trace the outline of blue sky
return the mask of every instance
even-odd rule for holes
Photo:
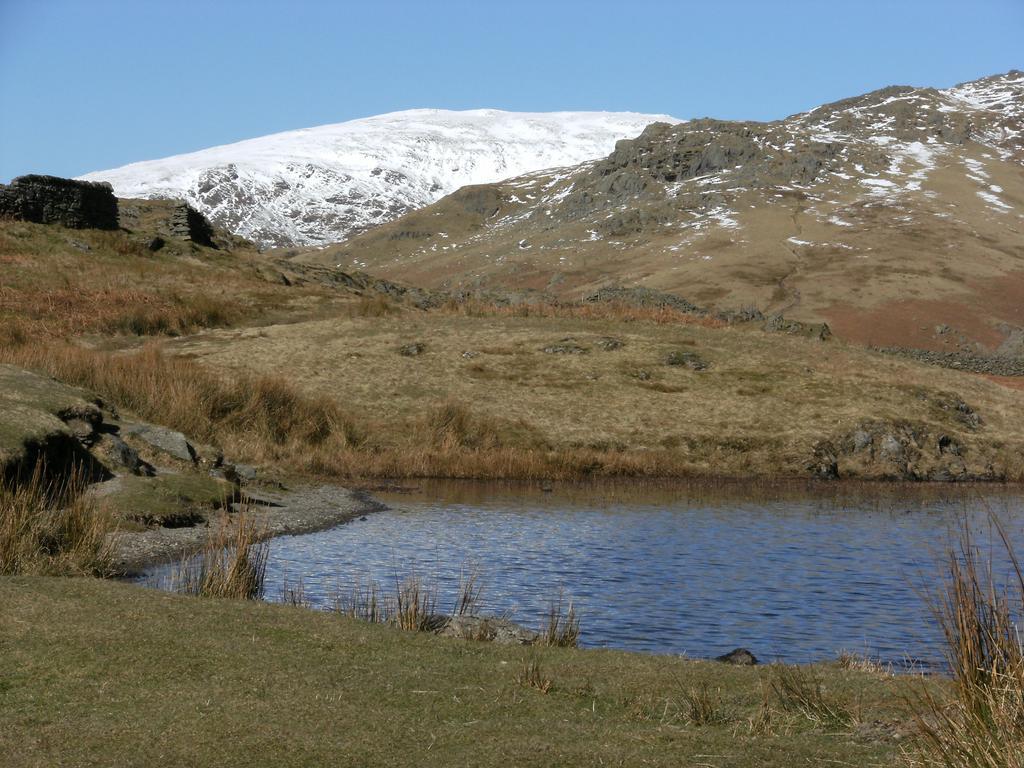
[[[717,2],[476,0],[472,2],[201,0],[0,0],[0,182],[26,172],[73,175],[267,134],[414,107],[467,108],[490,107],[517,110],[621,110],[740,119],[772,119],[889,84],[946,85],[1024,66],[1024,0],[890,0]]]

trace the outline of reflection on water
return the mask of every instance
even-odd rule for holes
[[[541,494],[538,490],[438,484],[414,494],[381,494],[391,508],[360,521],[318,533],[276,539],[272,544],[268,572],[268,597],[275,600],[282,583],[302,582],[307,598],[324,607],[357,582],[377,581],[387,585],[414,573],[440,588],[442,610],[452,606],[461,575],[468,569],[478,573],[484,585],[483,612],[506,613],[524,624],[539,626],[553,596],[564,588],[582,613],[583,644],[709,657],[743,645],[764,658],[806,661],[834,658],[842,648],[900,664],[909,658],[933,665],[941,660],[940,637],[921,594],[938,583],[937,562],[960,515],[967,514],[988,542],[987,507],[1010,522],[1011,535],[1024,551],[1020,500],[1002,496],[935,492],[894,495],[893,488],[824,498],[782,490],[759,502],[746,493],[694,492],[668,488],[574,487]]]

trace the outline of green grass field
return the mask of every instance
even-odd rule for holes
[[[0,581],[0,763],[6,766],[133,766],[600,765],[729,766],[892,766],[900,747],[890,734],[906,728],[910,717],[901,697],[923,684],[920,679],[841,669],[838,665],[804,668],[801,679],[818,678],[824,700],[839,716],[815,718],[772,688],[779,672],[771,667],[742,668],[668,657],[599,650],[509,648],[406,632],[300,608],[242,601],[191,598],[100,580],[15,577]],[[526,667],[533,662],[537,673],[531,686]]]

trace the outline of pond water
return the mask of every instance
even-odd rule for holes
[[[443,483],[424,486],[414,493],[377,494],[390,508],[334,529],[272,540],[268,568],[267,599],[281,599],[281,584],[302,585],[306,598],[324,608],[358,583],[378,582],[391,591],[397,581],[414,574],[440,591],[440,610],[451,610],[463,574],[475,571],[483,587],[482,613],[507,614],[515,621],[540,628],[553,598],[563,591],[581,613],[582,644],[707,658],[743,645],[762,659],[801,662],[832,659],[845,649],[898,665],[941,665],[941,638],[923,595],[934,590],[942,578],[939,563],[961,516],[967,516],[986,548],[994,536],[987,518],[990,511],[1003,519],[1019,551],[1024,551],[1024,505],[1021,498],[990,490],[933,489],[904,493],[889,487],[821,497],[806,490],[765,494],[695,491],[674,488],[556,487],[552,490]],[[1009,575],[1009,564],[996,547],[996,574]]]

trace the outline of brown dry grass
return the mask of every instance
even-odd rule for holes
[[[947,434],[962,442],[972,467],[995,466],[1012,478],[1024,472],[1024,432],[1016,415],[1024,404],[1024,396],[972,375],[924,367],[833,342],[826,343],[738,328],[713,328],[642,319],[628,320],[506,316],[499,313],[468,316],[446,311],[312,322],[262,328],[259,333],[209,333],[200,338],[168,343],[168,348],[216,368],[243,372],[258,369],[287,373],[297,390],[335,401],[363,426],[367,440],[359,452],[311,456],[313,470],[366,476],[575,477],[596,474],[640,476],[806,476],[813,445],[820,439],[848,434],[868,419],[914,422],[934,434]],[[980,414],[984,423],[974,431],[957,420],[955,412],[935,404],[959,396]],[[664,364],[671,352],[692,351],[710,364],[703,372]],[[569,338],[588,351],[582,354],[547,354],[541,350]],[[396,350],[412,341],[425,341],[426,351],[415,357],[402,357]],[[624,346],[608,352],[599,345],[610,336]],[[864,470],[850,465],[851,476]]]
[[[205,328],[230,326],[284,310],[292,302],[332,301],[326,292],[310,286],[286,288],[263,278],[255,254],[244,249],[230,252],[212,250],[173,240],[155,254],[143,245],[146,235],[94,230],[66,230],[60,227],[0,220],[0,341],[56,339],[86,335],[172,336],[190,333]]]
[[[280,377],[236,375],[223,376],[190,361],[164,356],[156,346],[148,346],[133,354],[113,354],[62,344],[0,347],[0,360],[47,373],[57,379],[96,391],[121,407],[148,419],[179,429],[198,440],[217,443],[235,455],[268,462],[282,461],[318,447],[334,450],[359,443],[360,433],[332,401],[301,394]]]
[[[82,491],[86,484],[83,476],[75,472],[58,483],[47,481],[43,465],[38,463],[30,479],[13,487],[0,486],[0,575],[109,575],[112,571],[113,554],[110,542],[115,527],[112,517],[105,509],[83,496]]]

